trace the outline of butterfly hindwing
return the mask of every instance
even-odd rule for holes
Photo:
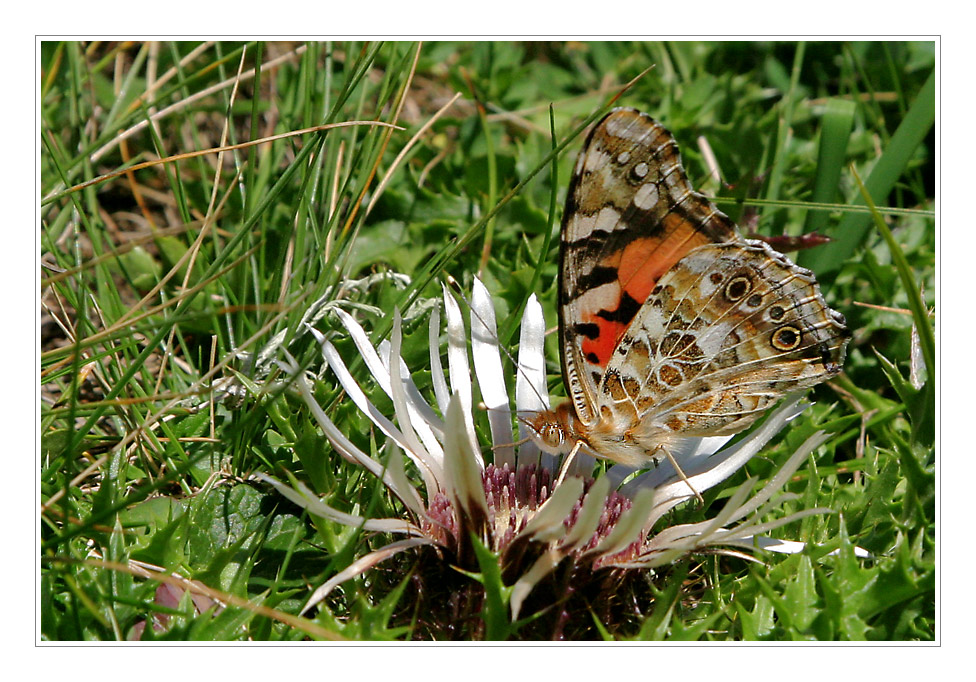
[[[671,432],[683,435],[729,435],[743,430],[786,393],[807,388],[839,373],[850,334],[841,315],[827,307],[811,272],[799,267],[761,241],[746,241],[699,247],[671,269],[660,281],[620,342],[606,370],[598,400],[618,419],[638,425],[634,437]]]

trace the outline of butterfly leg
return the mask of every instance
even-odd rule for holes
[[[583,441],[577,440],[572,449],[568,454],[561,467],[556,481],[553,487],[553,491],[562,483],[575,459],[577,454],[583,445]]]
[[[656,450],[662,450],[669,461],[682,481],[685,482],[702,507],[704,507],[704,501],[702,496],[695,488],[672,455],[664,445],[658,445]]]

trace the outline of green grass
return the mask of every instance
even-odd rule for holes
[[[449,274],[467,291],[478,274],[495,297],[503,345],[515,344],[517,315],[532,292],[541,297],[549,326],[555,326],[556,239],[552,238],[579,140],[568,137],[643,70],[655,66],[617,101],[651,113],[676,135],[690,178],[749,233],[799,235],[816,229],[835,241],[799,254],[854,332],[844,376],[814,392],[817,404],[748,466],[750,475],[766,477],[818,426],[834,434],[791,483],[793,509],[823,506],[835,511],[781,528],[778,536],[812,543],[802,556],[761,555],[763,565],[720,556],[692,556],[648,580],[643,623],[578,623],[574,630],[589,638],[804,640],[931,640],[935,638],[934,334],[934,45],[930,43],[387,43],[43,43],[41,88],[42,272],[41,633],[46,640],[120,640],[153,614],[165,614],[167,627],[143,637],[183,640],[409,639],[415,636],[410,575],[423,567],[408,553],[336,591],[316,616],[296,617],[311,590],[387,539],[308,517],[252,475],[293,473],[336,507],[373,517],[403,514],[371,477],[337,457],[275,365],[286,349],[314,372],[322,367],[317,347],[300,324],[314,302],[332,303],[346,279],[364,280],[342,292],[342,302],[378,340],[389,331],[395,306],[405,313],[404,358],[412,369],[427,367],[427,309]],[[335,423],[367,453],[384,444],[326,371],[314,392]],[[216,610],[185,595],[175,603],[158,603],[160,578],[147,565],[197,581],[225,606]],[[98,182],[90,181],[149,161],[349,120],[394,123],[325,129],[148,166]],[[354,349],[332,314],[313,322],[351,361]],[[393,168],[393,161],[411,138],[458,91],[461,95]],[[726,184],[708,181],[698,136],[710,143]],[[560,395],[556,338],[547,338],[551,388]],[[391,402],[351,363],[373,401],[389,415]],[[520,637],[494,613],[491,634]],[[689,507],[675,511],[676,522],[706,513]],[[873,559],[854,558],[854,545],[870,550]],[[404,273],[410,281],[401,287],[387,273]],[[859,178],[879,213],[868,211]]]

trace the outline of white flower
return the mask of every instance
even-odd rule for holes
[[[401,318],[395,311],[391,337],[374,348],[360,325],[345,311],[336,311],[374,379],[393,402],[395,420],[388,419],[370,403],[332,344],[314,329],[324,357],[345,392],[387,438],[389,457],[386,465],[362,452],[334,424],[315,401],[303,376],[296,379],[298,390],[338,454],[376,475],[403,505],[405,518],[365,518],[333,509],[297,480],[292,487],[265,476],[284,496],[316,515],[343,524],[402,537],[360,558],[314,591],[303,610],[319,604],[336,586],[402,551],[425,546],[436,548],[442,564],[456,577],[455,567],[476,572],[472,535],[498,555],[503,578],[510,586],[511,620],[517,619],[531,593],[558,570],[572,572],[574,589],[603,569],[626,571],[658,567],[705,548],[767,549],[790,552],[801,551],[803,544],[764,538],[762,534],[807,515],[829,511],[818,507],[764,522],[770,508],[793,496],[776,494],[806,458],[828,438],[823,432],[812,435],[755,495],[751,479],[738,486],[713,519],[654,529],[670,509],[694,495],[667,461],[644,473],[617,464],[592,481],[593,459],[580,456],[555,486],[558,461],[526,440],[522,423],[518,439],[512,437],[513,419],[498,346],[492,302],[485,287],[476,280],[471,301],[471,358],[487,415],[492,444],[481,446],[474,427],[472,375],[461,308],[445,289],[448,373],[446,378],[440,359],[440,316],[434,308],[429,327],[430,366],[436,409],[422,396],[401,356]],[[688,438],[671,452],[695,490],[704,492],[732,476],[792,419],[806,409],[794,397],[770,414],[763,424],[728,448],[729,437]],[[544,321],[540,304],[532,296],[522,317],[515,391],[517,412],[522,416],[548,407],[543,350]],[[408,478],[397,450],[402,450],[418,471],[424,487],[419,492]],[[487,464],[481,452],[491,452],[493,461]]]

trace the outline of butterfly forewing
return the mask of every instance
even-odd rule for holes
[[[563,371],[578,416],[583,423],[592,423],[598,416],[593,409],[602,375],[618,342],[662,275],[696,246],[736,239],[735,225],[707,199],[693,191],[681,166],[677,145],[669,132],[648,116],[632,109],[616,109],[603,118],[591,131],[580,154],[569,189],[562,227],[560,280],[560,319]]]

